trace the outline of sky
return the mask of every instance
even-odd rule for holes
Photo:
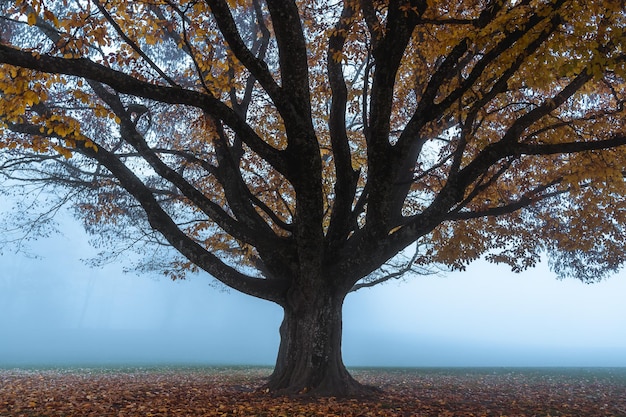
[[[13,253],[6,247],[0,258],[0,367],[78,365],[273,365],[279,342],[278,332],[283,313],[277,305],[215,286],[209,275],[196,275],[181,281],[172,281],[162,276],[122,272],[123,264],[111,264],[101,268],[90,268],[80,260],[95,255],[79,225],[65,220],[63,234],[36,241],[30,251],[40,257],[35,259]],[[600,283],[588,285],[575,280],[557,280],[545,264],[521,274],[511,273],[507,267],[478,262],[463,272],[448,273],[443,276],[418,276],[350,294],[344,305],[343,361],[349,366],[438,367],[454,366],[626,366],[626,271]]]

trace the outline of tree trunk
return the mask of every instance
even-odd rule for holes
[[[352,378],[343,363],[341,350],[342,328],[342,307],[345,294],[334,294],[330,291],[321,291],[309,292],[304,298],[302,292],[297,291],[298,296],[292,298],[289,306],[284,306],[284,318],[280,328],[281,340],[275,369],[266,386],[270,391],[278,393],[344,397],[349,396],[361,396],[373,393],[375,389],[363,385]]]

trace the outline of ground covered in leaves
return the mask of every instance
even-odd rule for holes
[[[278,397],[256,390],[272,370],[265,368],[152,368],[130,369],[90,369],[0,370],[0,416],[256,416],[290,417],[307,416],[403,416],[626,416],[626,369],[356,369],[352,374],[361,382],[382,388],[385,393],[369,399],[299,398]]]

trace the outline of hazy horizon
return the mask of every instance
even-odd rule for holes
[[[194,276],[187,280],[173,282],[162,276],[122,274],[122,265],[108,265],[103,268],[90,269],[79,260],[95,253],[87,244],[85,235],[75,223],[65,226],[66,234],[33,243],[33,251],[42,259],[31,259],[5,251],[0,260],[0,366],[130,364],[273,365],[278,347],[282,310],[272,303],[211,286],[207,275]],[[344,307],[343,358],[347,366],[428,367],[515,367],[519,366],[626,367],[626,272],[596,284],[587,285],[575,280],[560,281],[543,265],[521,274],[513,274],[505,267],[479,262],[469,266],[467,271],[450,273],[445,276],[420,276],[403,283],[391,283],[348,295]]]

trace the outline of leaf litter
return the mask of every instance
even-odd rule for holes
[[[363,383],[383,388],[383,392],[375,397],[359,399],[288,397],[272,395],[259,389],[272,370],[268,368],[177,368],[95,369],[0,370],[0,416],[121,416],[204,416],[208,417],[271,416],[275,417],[324,416],[358,417],[379,416],[399,417],[416,416],[530,417],[535,416],[603,416],[626,417],[626,369],[569,370],[521,369],[451,369],[424,368],[420,369],[355,369],[352,374]]]

